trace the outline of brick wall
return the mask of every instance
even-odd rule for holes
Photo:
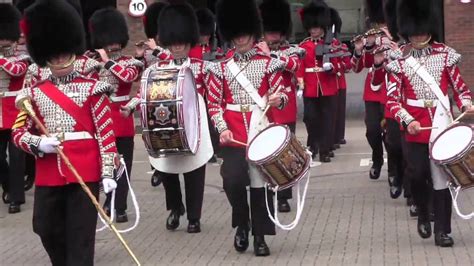
[[[473,29],[474,23],[474,2],[467,4],[463,4],[458,0],[446,0],[444,6],[445,40],[446,44],[452,47],[462,54],[462,61],[460,65],[462,76],[469,87],[473,90],[474,88],[474,33]]]
[[[117,0],[117,7],[125,16],[126,17],[129,29],[130,40],[128,45],[125,50],[125,53],[129,55],[134,55],[135,51],[135,43],[141,40],[145,40],[145,36],[142,22],[141,18],[134,18],[128,15],[128,5],[130,1],[128,0]],[[153,1],[146,1],[150,3]]]

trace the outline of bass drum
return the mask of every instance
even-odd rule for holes
[[[148,154],[152,157],[156,158],[174,155],[194,155],[197,151],[199,146],[200,132],[200,125],[199,104],[196,87],[193,74],[189,67],[184,66],[180,68],[149,68],[143,75],[140,88],[142,117],[141,122],[143,129],[143,138]]]

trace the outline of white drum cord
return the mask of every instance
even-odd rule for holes
[[[120,162],[123,167],[120,167],[117,176],[120,178],[125,172],[125,176],[129,190],[132,201],[135,211],[135,220],[134,224],[130,227],[126,229],[120,230],[116,230],[121,233],[125,233],[129,232],[133,230],[138,226],[140,218],[140,214],[138,202],[135,194],[130,182],[127,169],[125,162],[121,157]],[[110,218],[113,222],[115,218],[115,198],[116,190],[114,190],[111,195],[110,208],[111,215]],[[100,232],[109,227],[109,226],[102,216],[99,213],[98,216],[103,225],[102,227],[96,230],[96,232]]]
[[[303,191],[303,195],[301,195],[301,182],[297,182],[297,205],[296,216],[294,220],[290,223],[285,225],[281,223],[278,217],[278,199],[277,201],[278,193],[278,186],[271,188],[268,183],[266,183],[265,192],[265,199],[267,211],[268,215],[270,219],[275,225],[284,230],[291,230],[295,228],[299,222],[304,208],[305,200],[310,178],[310,170],[306,174],[306,180]],[[271,189],[275,193],[273,205],[274,203],[275,217],[271,214],[268,201],[268,189]]]
[[[461,190],[461,186],[454,187],[451,183],[448,183],[448,188],[451,194],[453,202],[453,206],[456,212],[462,219],[467,220],[472,219],[474,216],[474,212],[472,212],[469,214],[463,214],[460,209],[457,202],[457,199],[459,195]]]

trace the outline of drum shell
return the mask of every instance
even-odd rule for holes
[[[286,130],[287,134],[284,142],[278,150],[268,157],[258,161],[251,161],[247,154],[247,160],[254,164],[269,184],[273,187],[278,186],[278,190],[282,190],[293,186],[303,177],[308,173],[310,164],[310,157],[309,155],[293,133],[291,133],[287,126],[283,126]],[[283,125],[274,125],[278,127]]]
[[[474,143],[474,137],[468,146],[456,155],[451,158],[444,160],[437,160],[432,158],[435,163],[446,173],[450,182],[464,190],[469,188],[474,187],[474,151],[473,147]],[[468,126],[473,129],[471,125],[468,125],[464,123],[461,123],[447,129],[435,139],[434,144],[440,138],[443,133],[456,127],[461,126]],[[432,153],[432,146],[430,153]]]

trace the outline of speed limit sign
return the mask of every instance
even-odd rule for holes
[[[145,0],[131,0],[129,4],[129,8],[128,12],[130,16],[135,17],[140,17],[144,15],[147,8],[147,4]]]

